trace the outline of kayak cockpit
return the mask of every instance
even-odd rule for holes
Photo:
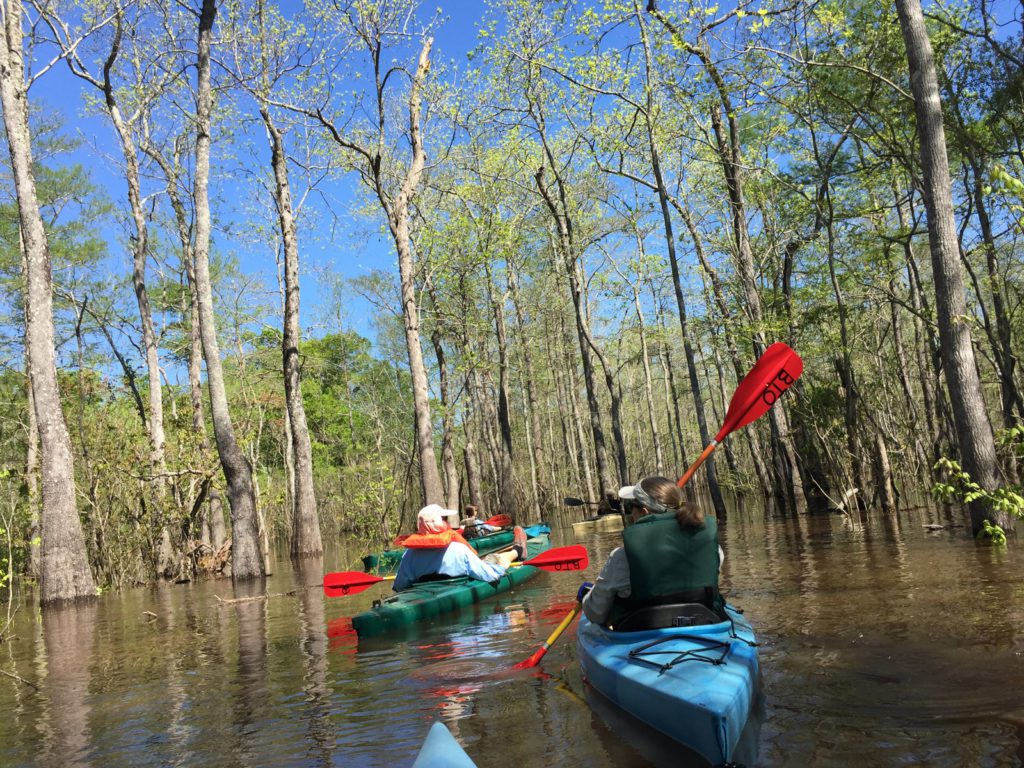
[[[718,624],[727,620],[726,616],[701,603],[669,603],[657,605],[646,606],[633,610],[608,629],[618,632],[632,632],[656,629],[690,627]]]

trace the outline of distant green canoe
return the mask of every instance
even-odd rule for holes
[[[362,558],[365,572],[383,576],[394,574],[397,570],[399,562],[404,552],[404,548],[398,548],[368,555]],[[468,543],[482,555],[496,551],[512,544],[513,538],[513,530],[503,530],[472,539],[467,539]],[[543,534],[550,533],[550,527],[544,523],[524,528],[528,537],[534,537]]]
[[[520,566],[509,569],[496,584],[463,577],[416,583],[407,589],[383,600],[373,608],[353,617],[352,626],[361,638],[374,636],[389,630],[408,626],[418,622],[425,621],[507,591],[535,576],[540,569],[530,566]],[[533,557],[550,548],[549,536],[545,533],[528,540],[528,558]]]

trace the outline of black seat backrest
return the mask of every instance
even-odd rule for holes
[[[674,627],[686,627],[720,623],[726,618],[712,609],[700,603],[675,603],[643,607],[631,612],[613,626],[615,631],[636,631]]]

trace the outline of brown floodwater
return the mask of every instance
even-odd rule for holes
[[[325,599],[318,587],[324,571],[352,569],[363,551],[342,547],[296,572],[286,557],[277,561],[264,599],[226,604],[217,600],[249,595],[226,580],[128,591],[103,597],[93,606],[55,611],[21,607],[13,627],[14,639],[0,645],[0,669],[30,681],[37,689],[0,675],[0,765],[409,766],[432,720],[444,720],[480,767],[698,765],[681,748],[626,716],[588,688],[580,677],[572,628],[547,655],[540,671],[511,671],[512,664],[528,656],[571,607],[581,578],[593,579],[619,534],[601,533],[579,539],[591,549],[592,565],[586,574],[540,574],[522,588],[451,616],[449,620],[359,643],[347,619],[385,591],[377,586],[355,597]],[[761,511],[734,511],[723,527],[723,591],[744,610],[758,632],[764,689],[762,705],[744,734],[740,760],[757,766],[1020,766],[1024,759],[1024,540],[1004,549],[973,542],[962,527],[933,531],[924,526],[963,523],[958,515],[924,508],[889,517],[828,515],[764,520]],[[556,545],[576,542],[570,526],[553,532]]]

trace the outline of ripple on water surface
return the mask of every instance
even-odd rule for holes
[[[339,551],[294,573],[285,556],[265,587],[270,599],[221,604],[214,598],[240,597],[227,581],[108,594],[95,606],[63,612],[20,611],[1,668],[36,683],[38,691],[4,677],[0,684],[0,766],[110,765],[263,765],[409,766],[433,720],[443,720],[481,767],[621,768],[696,764],[679,747],[599,698],[580,678],[572,627],[545,658],[540,671],[511,668],[535,649],[572,606],[579,582],[593,579],[619,536],[605,532],[581,539],[591,551],[592,567],[584,573],[542,574],[516,590],[430,624],[360,642],[347,619],[387,591],[378,588],[346,599],[326,599],[319,588],[293,590],[358,561],[359,551]],[[974,543],[962,531],[931,533],[923,525],[947,522],[938,512],[918,511],[891,516],[763,519],[759,510],[736,510],[723,527],[723,590],[744,610],[758,632],[765,691],[763,713],[748,731],[750,764],[761,766],[1018,766],[1024,763],[1024,566],[1019,544],[1001,551]],[[556,543],[573,543],[572,529],[556,532]]]

